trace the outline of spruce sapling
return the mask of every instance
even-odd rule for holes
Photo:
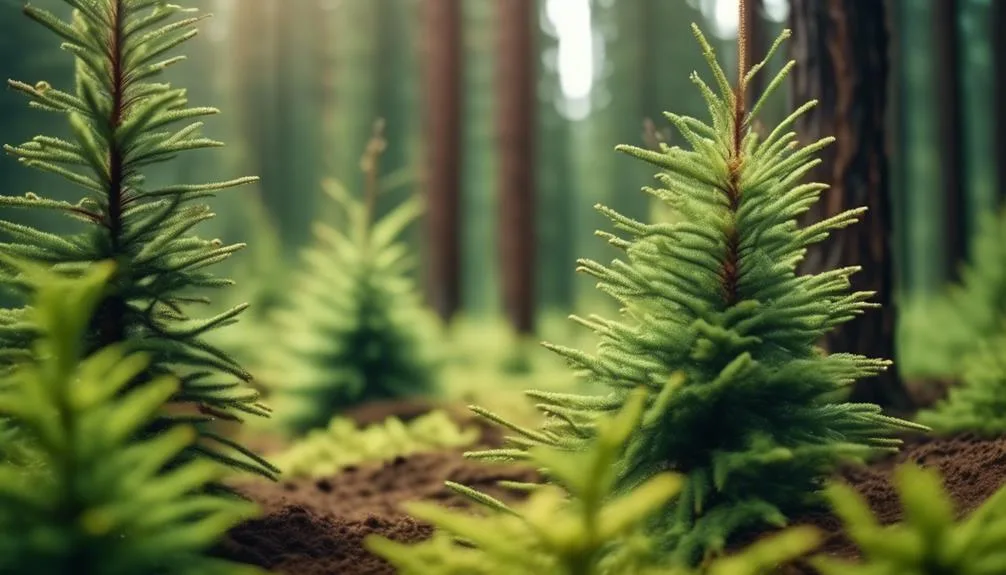
[[[1000,489],[979,507],[958,522],[954,503],[945,490],[937,471],[906,464],[895,470],[895,485],[899,493],[904,513],[903,521],[892,525],[881,525],[862,496],[849,486],[838,483],[828,488],[828,497],[836,513],[843,521],[846,531],[862,552],[862,561],[855,563],[824,556],[814,558],[814,566],[824,575],[996,575],[1006,572],[1006,489]]]
[[[140,432],[154,421],[164,402],[179,390],[179,381],[163,374],[136,388],[129,385],[148,366],[149,355],[130,351],[123,341],[88,354],[87,327],[116,270],[112,261],[88,266],[73,280],[29,265],[15,264],[36,287],[29,315],[38,332],[32,358],[7,373],[0,392],[0,414],[15,423],[32,456],[30,465],[0,461],[0,573],[120,575],[135,574],[186,575],[254,575],[260,570],[211,557],[206,552],[234,525],[257,514],[254,504],[202,492],[213,482],[219,480],[225,468],[205,458],[176,466],[172,463],[197,436],[193,428],[179,425],[153,438],[138,439]]]
[[[679,491],[682,477],[666,472],[655,475],[626,493],[612,497],[618,474],[613,464],[643,415],[645,392],[632,395],[620,412],[599,422],[598,435],[586,450],[577,454],[540,446],[530,449],[531,459],[569,489],[568,493],[554,485],[533,489],[529,500],[515,507],[455,484],[449,486],[482,502],[489,514],[478,515],[441,508],[433,504],[416,502],[408,505],[411,514],[438,527],[432,539],[411,546],[372,536],[364,542],[371,550],[390,561],[402,575],[505,575],[523,573],[558,575],[756,575],[774,572],[774,568],[815,548],[819,536],[814,529],[805,527],[789,530],[752,546],[734,556],[713,561],[699,570],[668,564],[646,531],[646,518],[656,512]]]
[[[745,104],[746,87],[790,33],[786,30],[773,44],[765,60],[740,74],[733,88],[704,35],[692,26],[716,82],[711,87],[695,73],[691,76],[709,107],[709,121],[667,113],[666,117],[682,136],[684,148],[661,143],[658,151],[619,145],[618,149],[658,168],[661,187],[643,190],[674,210],[674,222],[643,223],[626,217],[605,206],[596,206],[624,236],[603,232],[598,234],[625,255],[608,265],[580,259],[578,270],[596,277],[599,288],[621,304],[620,319],[572,318],[600,335],[596,353],[547,344],[586,380],[601,387],[596,395],[527,392],[547,417],[539,430],[509,424],[482,407],[474,410],[518,432],[507,448],[469,454],[480,459],[524,460],[532,446],[544,444],[567,450],[585,450],[595,438],[597,417],[620,409],[633,389],[643,386],[648,392],[645,415],[618,461],[618,490],[626,490],[667,469],[684,475],[683,489],[657,516],[658,539],[681,563],[693,565],[724,548],[731,535],[743,529],[785,524],[789,513],[819,503],[823,481],[842,463],[896,450],[901,442],[893,436],[901,430],[926,428],[884,415],[878,405],[842,402],[851,382],[882,372],[890,361],[845,353],[826,354],[816,345],[824,334],[872,307],[869,292],[851,292],[849,279],[856,266],[800,276],[795,272],[808,246],[855,222],[866,209],[861,207],[803,227],[797,220],[828,186],[802,180],[821,161],[814,156],[835,138],[798,144],[792,123],[817,102],[804,103],[764,137],[751,127],[767,99],[781,85],[794,63],[787,63],[748,110]],[[743,24],[738,62],[746,62]]]
[[[181,386],[169,399],[175,415],[164,414],[147,432],[161,431],[177,423],[193,424],[199,430],[200,440],[187,448],[183,458],[208,457],[271,478],[277,470],[240,444],[213,432],[209,424],[215,419],[239,420],[242,415],[266,416],[268,411],[248,384],[250,374],[205,338],[206,333],[234,322],[246,306],[237,306],[207,319],[189,316],[190,305],[208,303],[201,290],[225,287],[232,282],[214,275],[208,268],[243,247],[197,237],[192,229],[214,215],[202,201],[217,191],[255,181],[250,177],[215,183],[148,186],[143,173],[148,166],[173,160],[179,153],[223,145],[198,135],[203,123],[191,120],[217,113],[215,108],[187,106],[186,90],[155,82],[166,68],[186,58],[169,53],[196,34],[195,26],[207,16],[160,0],[62,0],[74,10],[70,23],[41,8],[25,5],[24,13],[64,41],[60,47],[75,59],[74,87],[65,92],[44,81],[31,84],[11,79],[10,87],[28,96],[32,108],[64,114],[72,130],[69,141],[45,135],[5,150],[25,165],[60,177],[70,186],[85,190],[79,201],[41,197],[31,192],[24,196],[0,196],[0,207],[54,212],[77,221],[79,232],[62,234],[9,221],[0,221],[3,253],[24,258],[71,277],[81,274],[93,261],[113,260],[117,267],[90,324],[86,339],[89,352],[122,342],[130,351],[149,353],[150,363],[129,388],[166,375],[176,376]],[[24,310],[8,310],[0,315],[0,336],[8,366],[23,360],[30,347],[36,326],[25,320]],[[0,283],[31,299],[32,285],[23,283],[18,269],[5,266],[0,272]]]
[[[947,396],[928,409],[921,411],[916,417],[917,421],[932,428],[934,432],[943,435],[968,432],[987,437],[1001,436],[1006,430],[1006,359],[1003,354],[1006,344],[1006,334],[978,341],[974,350],[967,355],[968,362],[962,369],[961,382],[950,388]]]
[[[277,310],[275,328],[282,336],[270,353],[264,372],[270,386],[279,425],[296,436],[327,425],[334,415],[350,407],[370,401],[424,395],[434,390],[436,361],[431,345],[436,335],[434,318],[422,305],[409,274],[415,263],[410,249],[397,239],[404,229],[423,212],[419,196],[410,197],[378,221],[374,221],[374,208],[380,188],[378,160],[385,147],[382,122],[378,122],[362,162],[368,185],[362,201],[333,181],[327,181],[325,189],[347,222],[343,230],[321,222],[315,224],[316,244],[304,251],[304,264],[286,307]]]

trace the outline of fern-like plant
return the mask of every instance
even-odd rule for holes
[[[967,356],[969,361],[963,369],[961,382],[950,389],[946,398],[939,401],[935,406],[919,413],[916,418],[918,422],[930,427],[935,433],[946,434],[969,432],[988,437],[996,437],[1006,433],[1006,356],[1006,334],[975,342],[975,348]]]
[[[825,575],[1000,575],[1006,571],[1006,489],[1001,489],[965,518],[957,522],[953,502],[944,489],[937,471],[906,464],[895,470],[895,483],[900,495],[904,516],[903,522],[888,526],[880,525],[862,496],[848,485],[836,484],[828,488],[828,496],[836,512],[845,524],[845,530],[859,547],[863,555],[862,562],[856,563],[822,556],[814,558],[815,567]]]
[[[334,181],[328,180],[324,189],[345,218],[345,230],[320,222],[315,225],[316,244],[304,252],[302,269],[286,307],[277,311],[275,329],[279,335],[266,372],[280,425],[294,435],[325,426],[335,414],[351,406],[369,401],[427,394],[434,390],[436,361],[430,344],[437,336],[434,317],[421,304],[409,274],[415,261],[408,247],[397,240],[400,233],[423,212],[420,197],[412,196],[378,221],[373,221],[374,204],[380,189],[377,161],[385,146],[379,121],[361,163],[369,181],[363,199],[358,199]]]
[[[152,439],[136,440],[136,435],[154,420],[163,403],[179,391],[179,381],[163,375],[131,390],[130,383],[149,366],[147,354],[129,352],[125,343],[112,344],[84,357],[90,345],[86,338],[93,311],[105,295],[106,284],[115,273],[115,265],[107,261],[90,267],[73,280],[29,269],[32,280],[38,286],[29,315],[40,335],[34,345],[35,359],[21,364],[8,375],[0,395],[0,414],[15,422],[33,451],[32,466],[0,462],[0,573],[123,575],[139,574],[180,575],[232,575],[261,573],[256,569],[209,557],[206,552],[231,526],[256,514],[255,505],[199,492],[210,482],[220,478],[223,467],[204,458],[169,470],[169,464],[197,437],[194,428],[179,425]]]
[[[371,550],[390,561],[402,575],[508,575],[518,573],[540,575],[690,575],[698,572],[664,563],[645,530],[645,520],[672,498],[681,486],[681,477],[668,473],[658,474],[619,498],[611,499],[617,476],[613,465],[642,417],[645,395],[637,392],[616,416],[600,422],[598,434],[587,451],[576,453],[536,446],[529,451],[533,462],[549,470],[550,475],[569,488],[568,494],[555,485],[534,488],[529,501],[516,508],[453,483],[452,487],[477,499],[487,506],[487,516],[444,509],[429,503],[409,503],[408,511],[438,528],[431,540],[410,546],[372,535],[365,543]],[[816,544],[818,534],[809,528],[789,531],[771,542],[763,542],[739,556],[703,567],[701,572],[716,575],[757,575],[811,550]]]
[[[276,470],[246,448],[214,433],[207,425],[213,418],[238,420],[240,415],[264,416],[268,413],[255,392],[246,385],[251,376],[231,358],[205,340],[205,333],[234,322],[246,306],[238,306],[213,317],[198,319],[188,316],[190,304],[207,302],[197,290],[226,287],[232,283],[211,273],[208,268],[243,247],[195,237],[193,228],[214,215],[202,201],[217,191],[253,181],[251,177],[216,183],[150,187],[143,174],[149,165],[166,162],[186,151],[221,146],[218,142],[198,136],[202,123],[191,120],[217,113],[217,109],[187,106],[186,91],[156,81],[165,69],[185,58],[169,53],[197,33],[194,26],[206,16],[161,0],[63,0],[74,9],[72,21],[66,23],[47,11],[28,4],[23,12],[63,40],[62,49],[73,56],[77,67],[72,88],[63,91],[44,81],[33,84],[10,80],[9,86],[29,97],[31,108],[64,114],[73,131],[70,141],[43,135],[19,146],[3,147],[27,166],[62,177],[66,185],[85,191],[79,201],[35,196],[0,196],[0,207],[56,212],[83,224],[79,232],[64,235],[1,220],[0,231],[6,237],[0,251],[44,265],[67,276],[79,275],[92,261],[113,260],[116,269],[87,333],[88,351],[124,342],[129,350],[149,353],[150,363],[130,386],[138,386],[163,375],[177,376],[181,386],[168,400],[180,408],[173,417],[161,417],[149,431],[162,430],[176,423],[196,424],[201,440],[187,448],[183,459],[206,456],[268,477]],[[23,310],[9,310],[0,315],[0,336],[6,360],[15,362],[25,358],[36,326],[25,319]],[[7,267],[0,276],[0,282],[30,297],[31,285],[21,281],[17,270]]]
[[[619,410],[632,389],[642,386],[648,391],[646,414],[617,463],[619,489],[626,490],[667,469],[683,474],[685,487],[658,516],[663,544],[675,550],[677,559],[689,565],[724,547],[730,535],[741,528],[784,524],[789,511],[817,503],[823,482],[839,463],[897,449],[896,431],[923,427],[883,415],[877,405],[842,403],[848,384],[886,369],[888,361],[844,353],[824,354],[817,344],[823,334],[871,308],[870,292],[851,292],[849,278],[855,266],[802,276],[795,272],[809,245],[827,238],[829,231],[851,225],[865,210],[860,207],[802,228],[797,220],[828,186],[801,181],[821,161],[814,156],[834,138],[798,144],[791,125],[816,102],[803,104],[763,138],[751,128],[754,117],[795,64],[787,63],[750,110],[745,108],[745,88],[766,62],[741,71],[737,88],[732,88],[704,35],[693,25],[694,33],[713,72],[714,87],[692,75],[711,112],[708,121],[666,113],[687,148],[662,146],[658,152],[620,145],[618,149],[657,167],[662,188],[644,190],[677,212],[676,222],[649,224],[629,219],[602,205],[597,208],[626,236],[598,233],[626,256],[607,265],[580,259],[578,269],[597,278],[599,288],[622,305],[620,319],[573,318],[600,335],[596,353],[550,345],[584,378],[601,387],[599,395],[529,392],[547,418],[539,430],[513,425],[512,447],[471,454],[481,459],[526,459],[529,446],[544,444],[567,450],[585,449],[595,437],[597,416]],[[769,58],[789,34],[785,31],[770,48]],[[475,408],[483,416],[507,424],[487,410]]]

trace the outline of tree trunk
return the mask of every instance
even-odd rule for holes
[[[462,3],[454,0],[425,0],[423,7],[424,15],[426,49],[425,92],[426,172],[425,184],[428,201],[428,263],[427,292],[431,303],[443,321],[447,322],[459,311],[461,304],[461,244],[459,215],[461,190],[463,92],[462,87]]]
[[[500,158],[500,215],[499,236],[503,273],[503,296],[505,312],[517,334],[531,334],[534,329],[534,247],[535,243],[534,214],[534,158],[536,83],[536,54],[534,39],[536,35],[536,2],[532,0],[508,0],[496,3],[498,32],[497,65],[497,133]]]
[[[763,17],[763,0],[749,0],[744,3],[744,8],[748,13],[745,20],[748,24],[748,46],[746,52],[745,70],[749,70],[765,57],[767,50],[765,24]],[[747,109],[751,109],[764,89],[765,80],[769,70],[764,70],[756,74],[747,88],[746,96],[747,104]]]
[[[851,208],[866,206],[870,209],[858,225],[834,232],[828,240],[811,248],[803,265],[803,272],[816,273],[842,266],[861,265],[863,270],[851,277],[855,290],[876,291],[874,300],[883,306],[849,322],[826,337],[823,346],[831,352],[851,352],[873,357],[892,358],[895,350],[895,312],[893,294],[888,170],[885,123],[888,44],[884,4],[875,0],[794,0],[791,5],[791,25],[794,31],[793,54],[797,62],[792,85],[794,101],[799,104],[814,98],[821,102],[798,122],[797,131],[801,142],[808,143],[833,134],[838,140],[826,149],[812,179],[832,185],[806,216],[807,221],[817,221]],[[898,412],[909,411],[913,405],[894,365],[884,374],[858,383],[852,390],[851,400],[876,403]]]
[[[939,172],[944,201],[944,219],[945,271],[948,281],[958,281],[961,263],[966,259],[968,240],[965,222],[966,213],[965,198],[967,187],[965,179],[962,96],[958,73],[960,62],[960,42],[958,28],[958,2],[954,0],[934,0],[932,7],[935,72],[933,76],[937,105],[937,143],[940,161]]]
[[[991,19],[990,36],[992,40],[993,78],[994,94],[993,98],[994,116],[993,120],[994,156],[993,161],[996,168],[996,181],[999,203],[1002,204],[1002,198],[1006,197],[1006,3],[1001,0],[996,0],[991,3]]]
[[[906,49],[908,45],[905,30],[904,6],[900,0],[885,0],[890,32],[890,79],[888,86],[889,105],[888,110],[888,143],[892,215],[891,220],[893,230],[892,245],[895,277],[894,284],[902,294],[908,294],[912,288],[910,280],[912,276],[908,247],[910,243],[908,176],[908,154],[906,150],[907,107],[905,101],[908,94]]]

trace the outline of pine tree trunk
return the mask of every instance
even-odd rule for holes
[[[895,267],[895,285],[900,287],[901,294],[908,294],[913,287],[911,283],[911,260],[908,249],[910,234],[908,219],[908,156],[906,149],[907,108],[905,101],[909,91],[907,87],[907,68],[904,5],[898,0],[885,0],[888,16],[890,36],[890,77],[888,94],[890,99],[888,109],[890,183],[892,215],[891,220],[894,232],[892,239]]]
[[[997,192],[1000,204],[1003,204],[1002,198],[1006,197],[1006,2],[996,0],[992,2],[990,34],[992,41],[993,77],[994,94],[993,99],[993,122],[994,154],[993,161],[996,168],[996,178]]]
[[[957,0],[934,0],[932,7],[935,72],[933,76],[937,107],[937,143],[939,154],[940,187],[944,198],[943,210],[945,258],[945,272],[949,281],[956,281],[959,277],[960,266],[967,256],[968,237],[965,223],[966,213],[965,198],[967,187],[965,180],[962,93],[958,72],[960,65],[960,45]]]
[[[749,70],[765,57],[767,49],[765,34],[765,23],[763,19],[764,6],[762,0],[749,0],[743,4],[748,13],[745,20],[748,24],[748,47],[746,54],[745,70]],[[752,107],[763,90],[766,74],[764,72],[755,75],[749,85],[746,95],[748,110]]]
[[[278,87],[275,91],[278,120],[263,152],[274,156],[279,163],[280,176],[272,182],[262,182],[274,190],[274,213],[278,220],[286,249],[298,248],[312,241],[311,229],[315,214],[317,193],[323,174],[323,162],[321,154],[323,131],[319,119],[322,109],[323,97],[319,54],[311,48],[321,39],[314,37],[320,30],[313,24],[325,16],[317,2],[291,2],[272,9],[277,11],[273,20],[277,27],[276,38],[277,58],[276,67],[268,79]],[[296,201],[291,201],[292,193],[297,193]]]
[[[535,308],[533,271],[535,266],[534,159],[537,54],[535,50],[536,22],[536,4],[534,0],[508,0],[496,3],[498,25],[497,72],[498,113],[496,126],[500,159],[500,211],[499,238],[503,271],[503,296],[505,312],[516,332],[522,335],[533,333]]]
[[[411,90],[410,71],[413,67],[410,62],[412,36],[411,31],[414,14],[410,13],[411,8],[396,0],[370,0],[376,2],[376,10],[380,17],[376,19],[376,68],[373,73],[377,76],[375,116],[385,119],[384,135],[387,142],[387,147],[380,160],[380,173],[383,178],[406,170],[411,166],[410,148],[411,118],[415,116],[412,106],[414,95]],[[399,192],[378,198],[375,217],[380,218],[402,202],[403,192]],[[403,236],[412,237],[411,228]]]
[[[462,3],[451,0],[426,0],[423,4],[426,48],[425,93],[424,105],[426,122],[426,177],[425,184],[428,201],[427,223],[428,227],[428,263],[427,291],[432,305],[442,319],[447,322],[459,311],[461,303],[461,245],[459,212],[461,189],[463,96],[462,91]]]
[[[794,31],[793,55],[797,62],[792,84],[794,103],[817,99],[821,102],[796,125],[801,142],[807,143],[832,134],[838,141],[824,150],[823,162],[811,177],[832,186],[805,217],[814,222],[854,207],[867,206],[869,211],[860,223],[848,229],[835,231],[827,241],[812,247],[801,271],[812,274],[842,266],[860,265],[863,269],[852,277],[854,289],[876,291],[873,300],[883,306],[849,322],[825,338],[823,346],[831,352],[851,352],[873,357],[892,358],[895,350],[895,314],[893,289],[889,190],[885,123],[888,44],[884,4],[875,0],[794,0],[791,5],[791,25]],[[873,402],[898,412],[909,411],[913,405],[894,365],[884,375],[859,382],[852,391],[850,400]]]

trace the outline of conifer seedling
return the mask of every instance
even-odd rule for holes
[[[964,374],[976,349],[1006,335],[1006,206],[995,212],[982,212],[973,243],[973,263],[961,266],[960,281],[949,286],[944,292],[934,296],[922,297],[911,302],[909,316],[902,329],[906,332],[902,337],[908,347],[904,355],[914,356],[902,361],[903,366],[910,363],[926,375],[957,378]]]
[[[842,399],[852,381],[880,373],[890,362],[846,353],[825,354],[816,344],[824,334],[873,307],[869,292],[852,292],[849,279],[856,266],[799,276],[796,270],[808,247],[856,221],[866,208],[853,209],[804,227],[797,220],[828,186],[802,181],[820,161],[814,156],[835,138],[799,143],[791,126],[817,102],[804,103],[762,138],[751,126],[756,116],[795,64],[787,63],[749,110],[745,104],[746,87],[790,33],[783,32],[762,62],[740,73],[737,85],[732,87],[706,38],[696,26],[692,28],[713,74],[712,86],[693,73],[692,77],[710,110],[706,121],[667,112],[666,117],[683,138],[683,147],[661,145],[658,151],[619,145],[620,150],[657,168],[660,187],[643,190],[674,210],[674,222],[647,223],[633,220],[603,206],[597,207],[623,235],[598,232],[624,256],[608,265],[580,259],[578,269],[597,278],[599,288],[621,304],[620,318],[572,318],[600,335],[596,353],[548,344],[584,378],[600,387],[597,395],[529,392],[546,418],[539,430],[511,425],[482,407],[475,411],[516,431],[507,448],[469,454],[479,459],[526,460],[537,444],[578,452],[592,444],[599,416],[621,409],[634,388],[647,389],[646,412],[617,462],[617,491],[625,491],[668,469],[684,476],[682,490],[656,516],[657,539],[683,564],[694,565],[723,549],[731,535],[742,529],[785,524],[789,513],[819,503],[822,484],[839,464],[898,449],[897,431],[925,427],[883,415],[878,405],[846,403]],[[746,62],[743,24],[738,62]]]
[[[168,374],[177,378],[180,387],[169,399],[176,415],[160,417],[149,431],[159,431],[178,423],[193,424],[199,430],[200,440],[187,448],[183,459],[205,456],[270,478],[277,470],[249,450],[213,432],[208,424],[214,419],[239,420],[242,415],[266,416],[268,411],[248,384],[249,373],[204,337],[207,333],[234,322],[246,306],[238,306],[210,318],[191,317],[191,304],[206,304],[205,290],[225,287],[232,283],[211,273],[211,266],[243,247],[194,236],[193,228],[214,215],[203,201],[218,191],[256,180],[250,177],[214,183],[149,186],[143,174],[148,166],[173,160],[180,153],[223,145],[198,134],[203,124],[195,119],[217,113],[215,108],[188,106],[185,91],[157,81],[164,69],[185,59],[170,52],[196,34],[195,26],[207,16],[160,0],[63,0],[73,11],[72,21],[66,23],[44,9],[27,4],[23,13],[58,36],[76,64],[73,87],[62,90],[47,82],[9,81],[9,86],[29,97],[31,108],[65,115],[72,131],[70,140],[41,135],[22,145],[3,148],[24,165],[61,177],[68,188],[83,190],[83,197],[68,200],[70,190],[57,190],[51,199],[34,194],[0,197],[0,207],[54,212],[75,220],[77,233],[61,234],[0,220],[0,251],[47,267],[70,278],[81,274],[92,262],[112,260],[116,270],[86,332],[88,351],[122,343],[131,352],[147,352],[151,361],[129,389]],[[30,348],[36,326],[26,319],[24,310],[9,310],[0,315],[0,338],[8,365],[23,360]],[[0,274],[0,283],[30,298],[33,287],[23,282],[17,269],[6,266]]]
[[[863,497],[849,486],[840,483],[830,486],[827,493],[834,509],[845,525],[845,530],[863,554],[861,562],[844,561],[822,556],[814,558],[815,567],[824,575],[1000,575],[1006,571],[1006,489],[1001,489],[961,521],[957,521],[954,503],[945,490],[937,471],[906,464],[895,470],[895,483],[901,499],[904,517],[901,523],[883,527],[877,520]]]
[[[35,340],[33,358],[7,373],[0,392],[0,414],[16,424],[32,451],[31,465],[0,461],[0,573],[50,575],[85,573],[92,575],[254,575],[260,570],[211,557],[205,554],[229,528],[257,513],[254,504],[200,492],[211,482],[221,479],[222,466],[206,459],[170,465],[197,436],[193,428],[179,425],[153,438],[137,439],[139,432],[151,424],[164,402],[180,389],[177,379],[161,375],[136,388],[129,385],[148,366],[149,355],[130,351],[126,342],[115,343],[87,355],[89,322],[116,270],[112,262],[103,262],[89,267],[72,279],[31,267],[22,268],[35,286],[33,306],[28,313],[39,335]]]
[[[402,544],[372,536],[365,542],[371,550],[390,561],[402,575],[507,575],[521,573],[560,575],[758,575],[772,573],[777,566],[808,552],[817,544],[818,534],[811,528],[793,529],[750,547],[736,556],[712,562],[698,570],[667,564],[646,532],[645,520],[677,493],[682,484],[680,476],[662,472],[615,499],[611,494],[617,478],[613,465],[643,414],[645,393],[635,393],[617,415],[600,421],[598,434],[586,451],[575,453],[540,446],[530,449],[531,460],[549,471],[569,492],[554,485],[534,488],[528,501],[515,508],[454,483],[449,485],[486,505],[488,514],[477,515],[444,509],[429,503],[411,503],[407,509],[418,518],[431,522],[438,529],[430,540],[415,545]]]
[[[367,178],[367,188],[361,200],[330,179],[324,188],[344,218],[346,226],[341,229],[319,221],[315,226],[316,244],[304,251],[303,268],[290,294],[289,305],[276,313],[276,332],[283,334],[271,352],[266,370],[279,425],[295,435],[326,426],[333,416],[349,407],[367,402],[428,394],[434,390],[437,362],[431,343],[436,336],[434,317],[423,307],[409,274],[415,263],[410,249],[398,237],[423,212],[421,197],[411,196],[382,218],[374,222],[374,207],[380,190],[378,160],[385,147],[382,122],[377,122],[361,164]]]
[[[943,435],[968,432],[987,437],[999,437],[1006,431],[1006,358],[1003,353],[1006,348],[1006,334],[977,342],[976,347],[967,357],[968,361],[963,370],[961,382],[950,389],[947,396],[931,408],[920,412],[916,418],[918,422],[931,427],[934,432]]]

